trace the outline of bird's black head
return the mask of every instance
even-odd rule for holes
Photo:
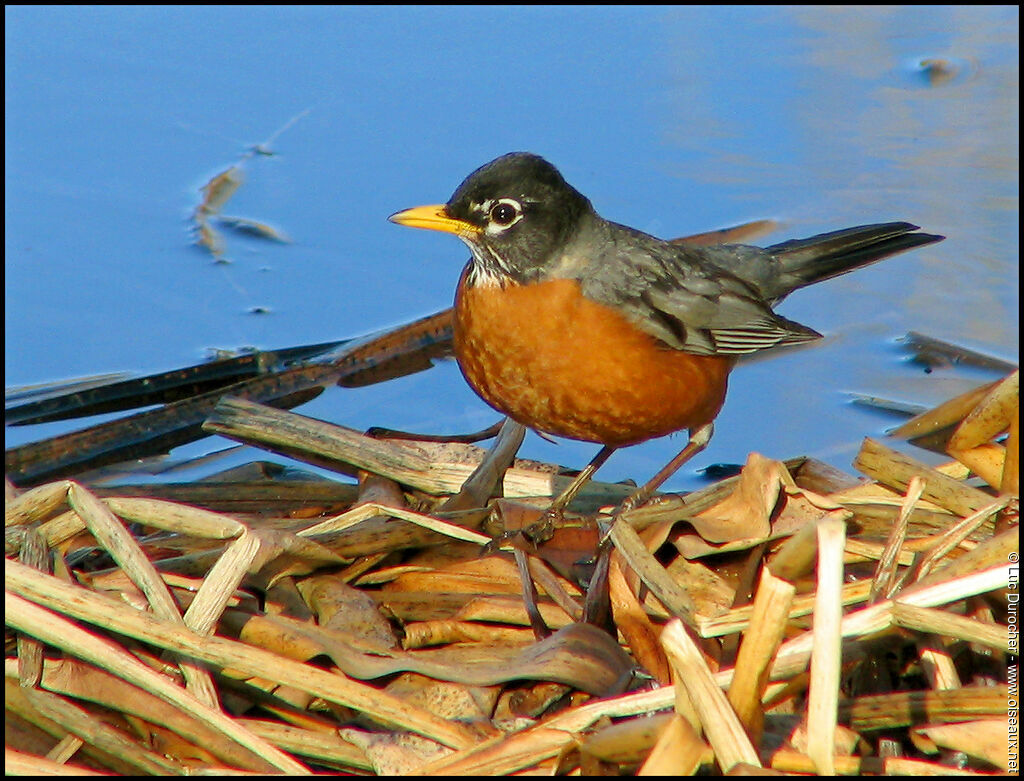
[[[473,259],[469,282],[474,283],[499,283],[508,278],[523,284],[543,277],[544,270],[556,261],[576,230],[582,217],[592,211],[589,201],[566,182],[555,167],[539,156],[527,153],[509,153],[483,166],[467,177],[444,206],[420,207],[396,214],[391,219],[397,223],[455,233],[471,248]]]

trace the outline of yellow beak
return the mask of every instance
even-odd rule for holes
[[[411,227],[447,232],[460,236],[470,236],[479,234],[482,229],[467,222],[449,217],[444,204],[416,207],[393,214],[388,219],[394,223]]]

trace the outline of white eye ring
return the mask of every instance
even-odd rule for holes
[[[487,210],[488,225],[486,229],[488,233],[497,233],[506,230],[523,218],[523,211],[519,202],[509,198],[502,198],[490,204]]]

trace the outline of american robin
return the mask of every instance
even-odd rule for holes
[[[615,449],[688,428],[691,436],[685,449],[631,499],[632,506],[644,502],[679,466],[706,446],[726,395],[728,377],[737,357],[760,350],[818,339],[821,333],[772,312],[772,307],[796,289],[849,272],[902,251],[943,240],[904,222],[866,225],[759,248],[740,244],[698,247],[669,242],[599,217],[588,199],[567,183],[554,166],[534,154],[511,152],[483,166],[468,176],[446,204],[418,207],[394,214],[390,219],[398,224],[453,233],[468,245],[472,256],[462,273],[455,297],[454,351],[467,382],[492,408],[535,430],[605,446],[573,487],[578,488]],[[571,497],[564,494],[556,503],[563,507]]]

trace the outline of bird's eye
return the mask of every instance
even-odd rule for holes
[[[507,199],[503,199],[490,208],[489,217],[492,223],[501,227],[508,227],[521,216],[521,210],[518,204],[514,201]]]

